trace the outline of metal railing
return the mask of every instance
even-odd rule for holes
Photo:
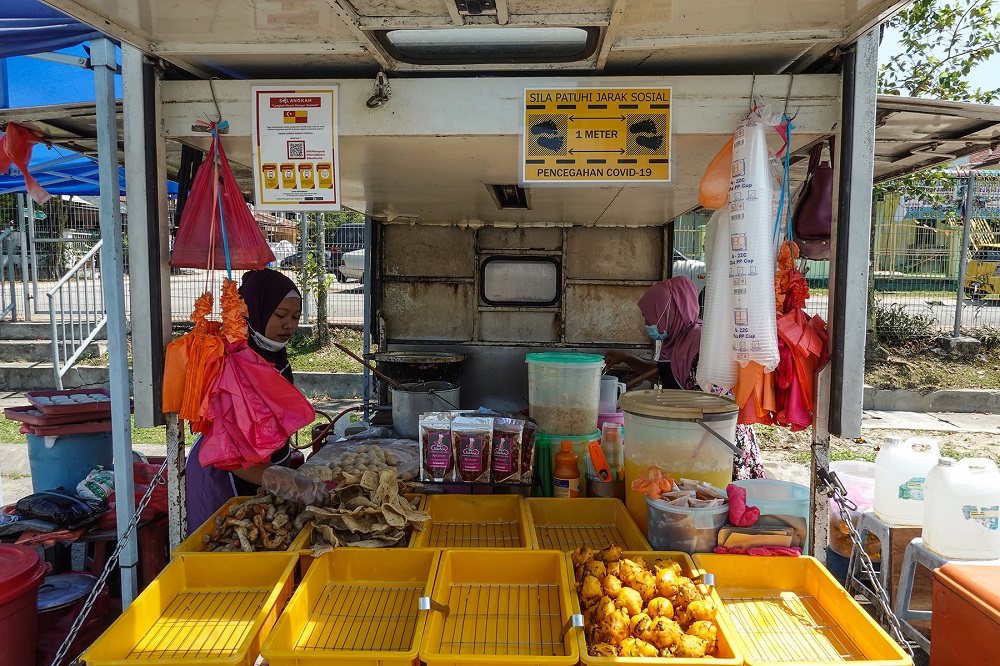
[[[6,229],[0,235],[0,320],[5,319],[9,313],[12,321],[16,321],[17,314],[16,301],[16,290],[14,266],[15,259],[12,249],[14,238],[13,229]]]
[[[102,278],[99,263],[99,252],[104,243],[101,239],[47,292],[52,340],[53,369],[57,388],[62,390],[64,374],[72,367],[107,324],[107,317],[104,306]]]

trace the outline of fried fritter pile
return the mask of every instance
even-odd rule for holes
[[[583,612],[587,645],[590,656],[699,658],[713,655],[717,646],[716,606],[711,598],[703,594],[692,580],[682,575],[680,564],[671,560],[656,560],[651,569],[642,556],[623,558],[621,548],[613,545],[598,552],[586,547],[577,548],[572,554],[577,590]]]

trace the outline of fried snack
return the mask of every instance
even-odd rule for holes
[[[603,639],[599,642],[605,642],[614,645],[620,645],[625,638],[629,637],[630,626],[629,623],[629,617],[623,609],[618,609],[609,614],[598,627],[600,636]]]
[[[656,596],[655,578],[652,573],[647,570],[641,570],[634,578],[629,586],[640,593],[643,602],[647,602]]]
[[[680,582],[678,574],[671,568],[667,567],[658,569],[655,575],[655,583],[657,595],[664,598],[671,599],[676,596]]]
[[[631,588],[622,588],[615,602],[616,607],[625,610],[628,614],[628,618],[641,612],[643,604],[642,598],[639,592]]]
[[[713,622],[705,620],[700,620],[693,622],[686,633],[699,638],[706,642],[706,652],[714,651],[717,643],[717,628]]]
[[[612,599],[616,599],[621,591],[622,587],[621,581],[615,575],[607,575],[603,580],[602,587],[605,594]]]
[[[301,504],[288,502],[263,489],[259,489],[257,496],[230,506],[228,515],[217,515],[213,532],[202,537],[203,551],[228,552],[248,552],[285,550],[303,526],[298,521],[304,511]]]
[[[638,638],[630,637],[622,641],[620,651],[620,656],[625,657],[655,657],[659,656],[659,651],[652,645]]]
[[[590,656],[601,657],[613,657],[617,656],[617,651],[615,647],[606,643],[599,643],[589,647],[588,652]]]
[[[583,565],[583,569],[584,575],[594,576],[600,580],[604,579],[607,575],[606,567],[603,561],[592,560]]]
[[[623,585],[630,586],[637,576],[643,571],[643,567],[631,560],[626,559],[619,562],[619,573],[617,574]]]
[[[642,638],[644,634],[652,628],[653,622],[651,618],[646,613],[639,613],[631,617],[630,622],[630,632],[632,636]]]
[[[707,645],[705,641],[698,637],[693,635],[683,634],[675,645],[673,653],[676,658],[701,658],[706,656],[707,652]]]
[[[603,595],[602,587],[599,579],[594,576],[585,575],[582,580],[579,592],[580,599],[584,606],[589,606],[599,600]]]
[[[658,596],[649,601],[647,607],[647,613],[651,618],[664,617],[670,619],[674,619],[674,611],[673,606],[669,600],[663,597]]]
[[[573,550],[571,554],[572,560],[574,567],[582,566],[593,559],[593,551],[590,547],[579,547]]]
[[[709,599],[704,598],[700,598],[689,602],[687,609],[688,613],[693,621],[711,621],[715,619],[717,610],[713,602]]]
[[[612,545],[599,551],[594,555],[594,559],[607,563],[615,562],[621,560],[622,549],[616,545]]]
[[[640,637],[660,649],[668,648],[676,644],[684,634],[683,630],[678,623],[665,617],[659,617],[652,621],[651,625],[647,631]]]

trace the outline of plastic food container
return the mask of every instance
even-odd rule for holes
[[[231,506],[238,504],[253,498],[251,496],[237,496],[228,501],[196,530],[171,551],[171,558],[183,553],[196,553],[216,555],[228,553],[208,552],[204,551],[204,536],[211,535],[215,528],[215,519],[219,516],[229,516],[229,510]],[[292,540],[286,551],[297,551],[308,546],[308,541],[310,534],[308,523]],[[249,553],[235,553],[231,553],[238,555]]]
[[[733,452],[719,437],[731,443],[734,439],[738,407],[733,400],[696,391],[670,390],[629,391],[618,401],[625,414],[625,461],[626,505],[641,530],[647,529],[645,496],[630,489],[632,481],[651,466],[656,466],[676,479],[685,478],[704,481],[719,488],[725,488],[732,479]]]
[[[940,456],[937,442],[929,438],[912,438],[902,442],[898,437],[888,437],[883,443],[875,460],[875,487],[874,510],[877,516],[888,524],[898,526],[922,526],[924,517],[924,485],[927,474],[936,464]]]
[[[595,441],[600,442],[601,436],[601,431],[595,431],[582,436],[552,435],[542,432],[536,436],[536,441],[541,441],[543,447],[547,445],[550,457],[551,465],[550,469],[555,469],[555,455],[561,451],[561,441],[570,441],[574,452],[577,456],[580,473],[580,497],[585,496],[586,465],[589,458],[589,445]]]
[[[576,635],[582,663],[589,666],[618,666],[628,664],[658,664],[664,666],[699,666],[705,664],[732,666],[738,666],[744,663],[743,658],[735,644],[734,630],[728,620],[720,599],[715,591],[701,586],[702,593],[707,593],[719,609],[716,617],[717,633],[717,650],[714,658],[683,659],[675,658],[639,658],[595,657],[589,655],[584,634],[580,631],[576,631]],[[637,556],[643,557],[649,565],[658,560],[673,560],[680,564],[682,575],[693,579],[700,575],[689,556],[681,552],[657,551],[653,552],[635,551],[623,551],[622,558]],[[575,583],[572,555],[567,554],[567,568],[571,583]],[[581,613],[581,608],[578,596],[573,592],[573,613]]]
[[[197,664],[201,666],[251,666],[257,659],[263,638],[268,635],[290,594],[297,555],[293,553],[255,553],[250,567],[248,557],[235,553],[213,553],[208,555],[180,554],[165,568],[112,625],[82,656],[82,661],[90,666],[121,666],[126,664],[167,665]]]
[[[536,420],[539,431],[561,435],[580,436],[592,433],[597,426],[600,394],[600,378],[604,363],[602,355],[560,352],[526,354],[528,378],[529,415]]]
[[[808,486],[775,480],[754,479],[732,481],[736,485],[747,490],[747,505],[759,508],[762,517],[780,517],[779,522],[790,525],[796,530],[799,540],[796,545],[808,550],[809,495],[810,491]]]
[[[532,535],[532,547],[539,550],[553,549],[567,551],[583,546],[595,549],[601,549],[616,544],[624,550],[633,551],[650,550],[650,546],[637,527],[621,501],[616,499],[596,498],[578,498],[569,500],[554,498],[529,498],[524,500],[527,513],[534,527]]]
[[[438,550],[374,549],[339,548],[315,560],[282,613],[260,651],[271,666],[304,666],[346,662],[359,666],[403,666],[417,663],[418,647],[424,631],[426,613],[419,610],[419,598],[430,595],[440,556]]]
[[[966,458],[956,462],[949,458],[944,458],[927,474],[925,487],[926,499],[922,537],[924,545],[947,559],[976,560],[1000,559],[1000,473],[995,462],[984,458]]]
[[[519,495],[478,495],[450,494],[446,495],[428,495],[424,510],[432,516],[425,531],[414,530],[410,540],[410,547],[453,548],[482,548],[527,549],[531,548],[532,525],[526,513],[523,498]]]
[[[37,631],[37,609],[38,587],[42,584],[45,574],[45,563],[34,548],[0,543],[0,664],[7,666],[35,666],[35,646]]]
[[[715,576],[715,589],[721,599],[728,618],[736,632],[733,636],[736,649],[741,652],[747,666],[779,663],[797,666],[827,666],[846,662],[882,666],[911,666],[912,661],[871,616],[867,614],[820,563],[811,557],[758,557],[739,555],[698,554],[693,557],[697,567]]]
[[[875,471],[874,463],[862,461],[836,461],[830,463],[830,470],[837,474],[847,493],[847,497],[857,505],[858,510],[849,512],[850,520],[856,526],[863,512],[872,508],[874,503]],[[835,553],[844,557],[850,557],[853,545],[848,527],[843,521],[838,507],[834,501],[830,499],[830,547]],[[877,561],[880,557],[881,550],[877,537],[870,534],[866,542],[866,552]]]
[[[663,501],[643,496],[648,506],[648,538],[651,545],[655,550],[679,551],[689,553],[710,552],[717,544],[718,533],[728,520],[728,504],[720,507],[708,508],[690,508],[673,506]]]
[[[484,664],[520,664],[536,666],[573,666],[580,658],[576,634],[582,630],[574,626],[562,633],[574,610],[572,589],[566,563],[566,554],[554,551],[474,550],[449,550],[444,552],[436,577],[432,597],[434,608],[428,615],[420,651],[420,659],[429,666],[480,666]]]

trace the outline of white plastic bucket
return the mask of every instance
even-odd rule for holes
[[[688,553],[710,552],[717,544],[718,533],[727,522],[729,509],[728,505],[712,508],[689,508],[674,506],[666,502],[645,496],[648,511],[647,516],[648,540],[654,551],[682,551]]]

